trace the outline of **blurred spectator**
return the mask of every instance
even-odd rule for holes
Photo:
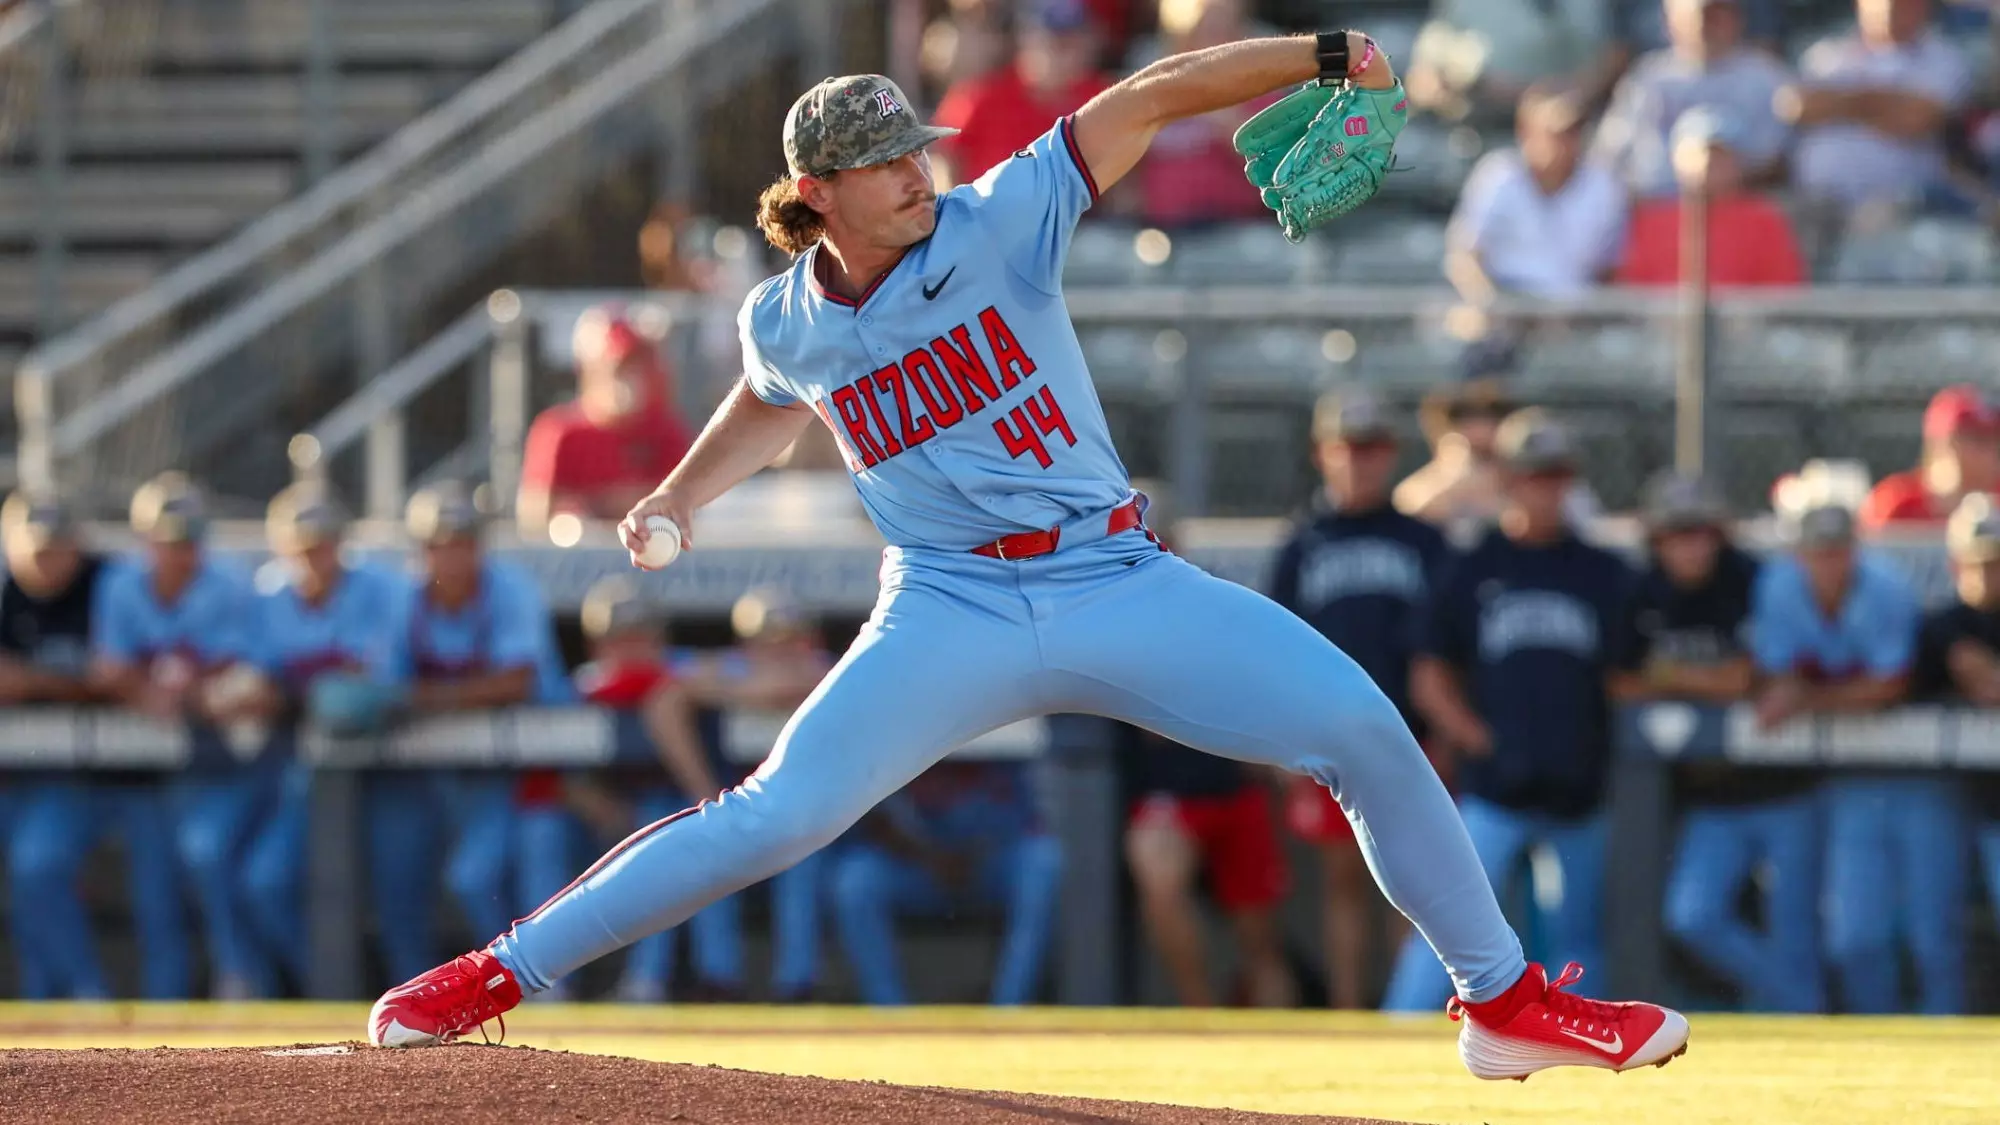
[[[1774,104],[1781,118],[1797,126],[1799,134],[1792,160],[1794,184],[1803,195],[1850,208],[1863,204],[1917,206],[1941,184],[1944,171],[1943,136],[1948,117],[1963,105],[1971,92],[1971,77],[1958,51],[1929,26],[1930,0],[1857,0],[1858,31],[1817,43],[1801,57],[1801,84],[1781,90]]]
[[[852,847],[836,858],[830,896],[845,953],[855,971],[864,1001],[874,1005],[907,1004],[893,926],[898,914],[943,914],[969,899],[1002,909],[1005,929],[992,982],[991,1003],[1020,1006],[1037,998],[1055,923],[1063,857],[1057,840],[1045,831],[1022,765],[947,760],[929,769],[863,819]]]
[[[1412,700],[1440,745],[1454,755],[1461,817],[1490,882],[1501,893],[1531,849],[1547,848],[1560,872],[1560,888],[1543,884],[1537,863],[1535,900],[1545,950],[1534,960],[1593,962],[1601,952],[1605,850],[1604,790],[1610,754],[1610,709],[1606,693],[1614,629],[1632,586],[1632,576],[1618,556],[1582,542],[1571,529],[1563,508],[1578,462],[1569,432],[1538,409],[1509,415],[1496,437],[1505,503],[1497,528],[1446,566],[1420,617],[1410,681]],[[1451,985],[1420,934],[1403,947],[1384,1006],[1393,1010],[1432,1010],[1450,997]]]
[[[613,842],[722,792],[708,749],[702,743],[695,726],[693,701],[670,669],[665,618],[630,577],[620,575],[599,580],[585,596],[581,622],[591,659],[575,672],[575,687],[587,702],[612,710],[616,726],[619,763],[610,770],[568,779],[564,788],[569,803],[598,834]],[[730,912],[709,907],[686,923],[698,979],[694,995],[741,977],[741,938]],[[668,999],[681,926],[635,942],[628,951],[615,996],[625,1002],[656,1003]]]
[[[1872,531],[1891,525],[1935,526],[1942,524],[1963,496],[2000,489],[2000,411],[1976,385],[1964,384],[1944,388],[1933,397],[1923,417],[1923,443],[1918,467],[1887,476],[1874,487],[1859,511],[1862,529]]]
[[[1880,1014],[1900,1009],[1898,938],[1907,939],[1918,977],[1920,1010],[1934,1015],[1956,1012],[1963,1003],[1964,949],[1960,926],[1964,894],[1963,824],[1953,780],[1935,771],[1913,772],[1845,770],[1824,783],[1827,954],[1841,987],[1844,1011]],[[1789,521],[1794,552],[1765,564],[1753,594],[1751,647],[1764,682],[1755,706],[1758,725],[1771,731],[1801,717],[1878,712],[1904,696],[1919,622],[1917,600],[1895,569],[1858,555],[1853,512],[1839,503],[1816,502]]]
[[[1297,1001],[1276,911],[1287,890],[1287,873],[1272,809],[1272,793],[1258,771],[1242,763],[1194,750],[1152,733],[1131,726],[1125,775],[1130,803],[1123,842],[1147,932],[1182,1005],[1204,1007],[1218,1002],[1205,953],[1204,923],[1197,898],[1197,887],[1204,884],[1228,919],[1238,947],[1238,996],[1255,1007],[1290,1007]],[[1134,482],[1147,495],[1146,522],[1169,550],[1173,548],[1175,519],[1163,488],[1150,483]]]
[[[1737,768],[1718,760],[1682,762],[1675,769],[1677,803],[1683,812],[1663,909],[1668,930],[1703,966],[1734,986],[1743,1005],[1751,1010],[1817,1012],[1826,1007],[1819,961],[1818,919],[1820,850],[1813,793],[1817,778],[1809,771],[1777,767]],[[1707,481],[1668,472],[1649,483],[1643,513],[1650,564],[1620,620],[1612,695],[1622,701],[1682,700],[1724,707],[1750,697],[1755,669],[1746,644],[1757,562],[1729,541],[1726,508]],[[1761,900],[1762,929],[1744,924],[1739,908],[1746,886],[1755,886]]]
[[[1522,96],[1516,120],[1517,148],[1494,151],[1481,159],[1468,178],[1447,232],[1446,273],[1464,299],[1483,308],[1503,292],[1553,298],[1576,298],[1599,283],[1615,264],[1626,221],[1626,195],[1609,168],[1585,155],[1581,141],[1586,109],[1576,89],[1537,85]]]
[[[244,577],[205,558],[206,505],[201,493],[184,474],[169,472],[152,479],[135,493],[131,508],[131,527],[145,546],[142,558],[112,568],[103,579],[93,620],[94,675],[106,691],[124,707],[156,722],[187,727],[194,752],[189,766],[166,783],[174,821],[175,852],[192,885],[208,942],[214,995],[230,1000],[258,994],[259,960],[240,904],[238,858],[245,835],[262,807],[265,794],[260,775],[225,748],[215,726],[210,688],[241,653],[249,590]]]
[[[947,11],[924,28],[919,49],[919,64],[927,89],[934,94],[958,82],[967,82],[986,77],[1006,63],[1009,54],[1013,0],[949,0]]]
[[[1713,286],[1795,286],[1807,283],[1806,269],[1788,215],[1770,199],[1745,191],[1738,147],[1743,134],[1736,121],[1722,111],[1696,107],[1684,114],[1674,129],[1675,166],[1685,193],[1682,197],[1644,200],[1636,204],[1617,281],[1631,285],[1672,285],[1681,279],[1682,224],[1688,195],[1705,194],[1707,222],[1707,282]]]
[[[1484,523],[1497,516],[1501,506],[1498,471],[1494,461],[1494,441],[1499,424],[1517,407],[1499,379],[1479,379],[1429,392],[1419,411],[1420,424],[1433,449],[1433,458],[1396,486],[1391,498],[1397,510],[1445,529],[1464,523]]]
[[[959,135],[941,140],[929,150],[940,186],[970,182],[1026,146],[1111,84],[1111,78],[1096,68],[1100,32],[1093,13],[1085,0],[1034,0],[1023,11],[1015,61],[984,76],[955,83],[938,106],[933,124],[960,129]]]
[[[1608,7],[1597,0],[1433,0],[1430,17],[1412,47],[1406,83],[1413,105],[1452,120],[1467,119],[1481,125],[1506,121],[1531,84],[1554,82],[1574,84],[1587,108],[1595,93],[1613,77],[1622,59],[1612,39]]]
[[[1171,228],[1210,222],[1260,218],[1266,213],[1259,195],[1244,176],[1243,160],[1232,145],[1233,132],[1257,110],[1276,99],[1271,97],[1207,115],[1171,122],[1159,130],[1138,169],[1140,218],[1150,225]],[[1196,50],[1249,38],[1264,31],[1249,24],[1246,14],[1248,0],[1161,0],[1159,55]]]
[[[336,498],[320,484],[302,483],[282,491],[268,506],[266,529],[274,560],[258,573],[237,663],[210,688],[211,706],[244,752],[255,753],[257,805],[242,838],[238,891],[245,930],[247,985],[258,997],[279,994],[279,969],[302,991],[306,974],[305,869],[311,786],[310,770],[298,757],[299,720],[312,711],[313,691],[326,676],[341,674],[381,677],[390,639],[387,607],[396,600],[396,582],[386,574],[344,566],[340,552],[349,517]]]
[[[692,444],[693,432],[677,410],[671,374],[659,353],[657,341],[642,333],[631,321],[611,309],[598,308],[579,318],[573,340],[579,388],[577,400],[547,409],[536,418],[527,434],[517,508],[523,527],[541,530],[555,513],[567,512],[591,519],[619,520],[676,466]]]
[[[1296,992],[1275,913],[1287,890],[1287,872],[1279,843],[1270,790],[1247,765],[1187,748],[1150,732],[1133,728],[1133,798],[1124,834],[1124,846],[1149,939],[1183,1005],[1204,1008],[1217,1003],[1196,895],[1197,884],[1205,885],[1228,920],[1237,945],[1242,998],[1254,1007],[1289,1007],[1296,1003]]]
[[[1397,460],[1397,440],[1386,410],[1371,394],[1357,389],[1322,398],[1314,413],[1315,458],[1324,483],[1279,551],[1269,585],[1273,599],[1308,622],[1355,660],[1397,707],[1421,739],[1426,727],[1409,700],[1408,680],[1416,615],[1449,551],[1443,536],[1435,527],[1395,510],[1389,501]],[[1320,851],[1323,883],[1323,926],[1333,1007],[1363,1008],[1366,971],[1373,942],[1369,922],[1380,907],[1351,823],[1327,789],[1304,776],[1292,778],[1288,807],[1289,827]],[[1403,928],[1401,914],[1388,909],[1381,939],[1388,949],[1400,944]]]
[[[1983,708],[2000,708],[2000,509],[1991,495],[1977,494],[1963,500],[1949,522],[1946,536],[1958,599],[1926,617],[1918,642],[1912,693],[1921,698],[1959,701]],[[1975,835],[1990,907],[2000,913],[2000,779],[1989,773],[1968,780],[1967,788],[1979,817]]]
[[[571,696],[541,592],[531,577],[510,563],[484,555],[481,544],[485,521],[468,487],[449,481],[415,493],[408,504],[405,526],[420,549],[420,568],[389,607],[390,649],[385,668],[396,709],[420,717],[566,700]],[[444,857],[444,883],[480,941],[503,932],[533,895],[519,890],[546,882],[530,865],[511,883],[518,859],[514,777],[505,774],[406,772],[369,776],[364,787],[364,841],[374,910],[388,976],[404,980],[434,963],[435,858]]]
[[[139,959],[140,993],[146,999],[183,999],[189,994],[187,937],[179,894],[170,812],[157,774],[97,770],[89,774],[50,771],[22,780],[7,830],[8,920],[25,999],[107,1000],[112,996],[78,886],[83,863],[101,840],[115,836],[123,847]],[[0,540],[4,540],[8,574],[0,594],[0,702],[8,706],[91,703],[103,697],[89,680],[92,628],[110,569],[101,557],[86,549],[72,509],[56,496],[20,491],[0,506]]]
[[[722,752],[728,723],[763,720],[774,733],[818,685],[834,664],[817,623],[795,602],[775,590],[757,589],[742,596],[732,608],[731,623],[738,645],[722,653],[681,649],[673,655],[672,673],[691,704],[698,707],[713,744],[712,767],[730,785],[742,783],[754,764],[726,760]],[[810,1000],[818,980],[821,947],[819,906],[824,878],[824,857],[816,852],[769,880],[773,946],[772,997],[781,1003]],[[697,992],[712,999],[741,999],[745,994],[740,895],[733,895],[709,905],[696,915]]]
[[[709,287],[702,260],[691,253],[686,241],[687,232],[695,216],[691,208],[683,202],[664,200],[655,204],[639,232],[638,249],[642,282],[647,289],[674,292],[700,292]]]
[[[1736,125],[1729,142],[1738,159],[1741,179],[1756,186],[1774,180],[1789,134],[1773,107],[1774,94],[1791,78],[1786,67],[1770,55],[1744,44],[1745,16],[1738,0],[1663,0],[1673,45],[1642,57],[1620,82],[1594,142],[1595,153],[1639,196],[1671,196],[1686,178],[1676,176],[1672,131],[1689,111],[1698,107],[1721,113]]]
[[[1614,0],[1612,15],[1613,35],[1621,51],[1630,59],[1671,47],[1672,40],[1667,9],[1675,5],[1676,0]],[[1783,0],[1736,0],[1737,7],[1742,11],[1743,39],[1754,48],[1775,56],[1782,53],[1785,18]]]

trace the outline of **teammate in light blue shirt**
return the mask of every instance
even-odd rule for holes
[[[267,534],[276,558],[258,572],[242,657],[260,678],[233,703],[233,716],[276,726],[262,759],[268,767],[270,806],[246,848],[242,874],[244,903],[262,952],[284,968],[301,989],[305,984],[304,872],[310,809],[311,771],[297,756],[300,720],[308,716],[314,683],[331,673],[379,676],[388,653],[391,622],[385,610],[400,593],[400,584],[388,574],[343,565],[340,549],[349,518],[336,497],[322,485],[304,482],[282,491],[268,506]]]
[[[387,607],[388,651],[381,672],[403,692],[408,711],[414,715],[483,710],[533,703],[559,704],[573,698],[553,637],[547,605],[529,575],[481,550],[484,520],[466,487],[453,483],[421,491],[409,503],[407,527],[421,548],[422,565]],[[445,855],[445,882],[468,920],[479,934],[498,934],[527,904],[516,890],[515,861],[521,824],[515,805],[516,776],[512,773],[461,771],[445,774],[376,776],[369,783],[367,826],[370,875],[384,955],[391,972],[399,976],[433,961],[432,856]]]
[[[270,986],[237,896],[240,852],[264,798],[259,775],[223,743],[210,688],[243,651],[249,592],[244,577],[203,557],[207,520],[203,495],[183,473],[165,473],[138,489],[132,505],[131,526],[146,545],[142,557],[119,562],[103,579],[93,625],[95,672],[110,694],[124,706],[163,723],[188,724],[193,753],[188,769],[166,782],[178,857],[190,878],[205,929],[216,995],[227,999],[264,995]]]
[[[834,432],[871,518],[888,541],[877,608],[849,651],[791,720],[763,766],[716,802],[648,826],[492,944],[384,995],[369,1018],[373,1042],[416,1045],[452,1039],[603,954],[686,919],[706,904],[802,861],[957,746],[993,728],[1053,712],[1089,712],[1137,724],[1194,748],[1311,775],[1335,792],[1388,899],[1410,916],[1449,968],[1465,1016],[1460,1051],[1476,1074],[1510,1078],[1559,1064],[1627,1068],[1663,1061],[1685,1046],[1686,1020],[1654,1005],[1597,1006],[1563,990],[1577,974],[1530,967],[1496,902],[1450,798],[1394,706],[1335,645],[1260,594],[1205,574],[1157,545],[1115,452],[1060,291],[1065,255],[1079,215],[1137,164],[1160,128],[1309,80],[1394,89],[1393,70],[1360,33],[1328,32],[1314,38],[1248,40],[1168,57],[1112,87],[973,183],[936,196],[923,147],[949,132],[920,123],[893,82],[876,75],[827,79],[794,103],[785,128],[788,173],[760,201],[760,226],[796,263],[752,293],[739,320],[747,370],[685,459],[619,529],[638,559],[653,515],[672,518],[691,547],[700,508],[773,460],[818,417]],[[1551,1032],[1564,1019],[1599,1028],[1585,1044]]]
[[[1959,1012],[1965,1004],[1963,910],[1968,878],[1963,810],[1952,780],[1936,771],[1911,772],[1842,770],[1824,785],[1826,943],[1843,1011],[1884,1014],[1902,1009],[1898,939],[1907,940],[1917,976],[1918,1010],[1930,1015]],[[1754,590],[1751,621],[1753,658],[1767,681],[1756,704],[1760,723],[1768,729],[1812,715],[1879,712],[1904,697],[1921,619],[1919,602],[1901,575],[1856,550],[1854,514],[1839,506],[1821,506],[1798,517],[1795,557],[1767,563]]]

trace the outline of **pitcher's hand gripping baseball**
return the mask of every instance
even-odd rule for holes
[[[691,512],[670,493],[656,492],[635,505],[618,527],[620,540],[627,550],[635,567],[649,571],[662,569],[676,560],[680,552],[692,545],[687,529],[691,524]]]

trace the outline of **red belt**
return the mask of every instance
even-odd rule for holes
[[[1059,527],[1046,530],[1025,532],[1004,536],[985,545],[972,549],[971,553],[1005,561],[1015,561],[1036,558],[1057,551],[1060,535]],[[1135,499],[1109,512],[1105,533],[1107,537],[1142,526],[1143,522],[1139,500]]]

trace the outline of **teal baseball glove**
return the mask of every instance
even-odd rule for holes
[[[1375,195],[1390,170],[1394,144],[1407,120],[1407,99],[1400,81],[1387,89],[1367,89],[1350,83],[1334,86],[1307,84],[1254,116],[1234,133],[1233,144],[1245,161],[1246,177],[1260,189],[1264,203],[1276,213],[1284,233],[1291,242],[1301,242],[1309,231],[1357,208]]]

